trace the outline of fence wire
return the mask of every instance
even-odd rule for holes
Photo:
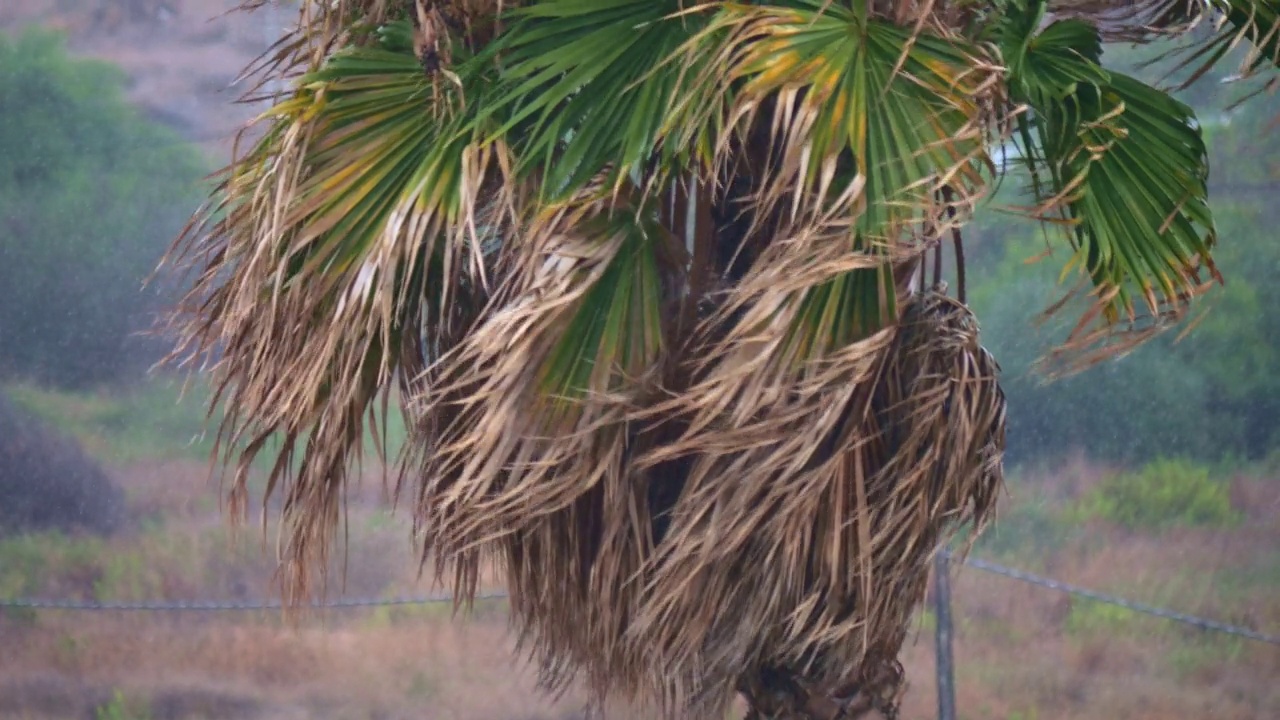
[[[1194,626],[1204,630],[1232,635],[1280,647],[1280,635],[1267,634],[1248,628],[1154,606],[1093,590],[980,559],[969,557],[962,562],[969,567],[1018,581],[1120,607],[1136,612]],[[77,611],[232,611],[279,610],[287,607],[282,601],[194,601],[106,602],[26,598],[0,599],[0,608]],[[311,609],[344,609],[453,603],[456,599],[449,594],[392,598],[354,598],[304,604],[300,606]],[[476,601],[504,599],[509,596],[504,591],[477,594]]]
[[[1265,634],[1251,629],[1153,606],[1045,577],[975,558],[965,558],[964,564],[979,570],[1049,589],[1128,609],[1132,611],[1198,627],[1205,630],[1238,636],[1273,645],[1280,645],[1280,635]]]
[[[290,607],[280,601],[186,601],[106,602],[20,598],[0,601],[0,608],[81,611],[233,611],[278,610]],[[344,609],[453,603],[455,599],[452,595],[434,595],[393,598],[366,598],[342,599],[324,602],[304,603],[296,607],[312,609]],[[501,592],[476,594],[475,601],[481,601],[508,598],[507,593]]]

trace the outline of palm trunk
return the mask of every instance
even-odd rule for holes
[[[898,717],[897,705],[904,686],[902,671],[896,661],[883,663],[878,672],[870,673],[864,681],[852,680],[839,687],[811,688],[800,678],[787,670],[763,669],[753,677],[744,679],[740,691],[750,707],[745,720],[858,720],[862,718],[892,720]]]

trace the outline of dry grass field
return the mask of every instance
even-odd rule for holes
[[[0,718],[124,720],[459,718],[482,720],[556,720],[578,716],[582,698],[546,699],[535,692],[532,678],[513,653],[502,600],[482,602],[471,615],[454,617],[449,604],[330,610],[284,622],[277,611],[159,612],[6,611],[0,617]],[[1280,648],[1198,630],[964,568],[954,582],[958,695],[962,718],[1016,719],[1235,720],[1280,717]],[[218,504],[218,487],[199,458],[205,441],[191,442],[199,407],[189,401],[150,421],[147,409],[171,405],[172,395],[143,390],[136,400],[60,395],[28,388],[9,388],[12,395],[76,436],[111,465],[129,500],[127,529],[109,538],[48,533],[0,539],[0,595],[114,601],[213,599],[244,602],[273,597],[271,532],[252,524],[234,537]],[[1090,587],[1271,632],[1280,629],[1280,518],[1275,480],[1261,471],[1237,473],[1227,481],[1234,520],[1225,527],[1179,527],[1139,533],[1070,510],[1111,472],[1080,459],[1049,472],[1015,471],[1004,517],[976,551],[981,556]],[[378,473],[373,472],[353,498],[345,587],[330,586],[329,597],[393,597],[440,592],[419,579],[405,511],[392,512]],[[904,716],[914,720],[934,717],[932,616],[924,611],[905,657],[910,685]],[[645,713],[618,707],[609,717],[643,718]]]

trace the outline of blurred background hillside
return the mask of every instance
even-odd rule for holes
[[[74,55],[108,61],[123,71],[122,89],[127,100],[139,110],[144,119],[166,127],[220,159],[227,153],[234,128],[252,115],[250,109],[230,103],[240,94],[231,86],[245,66],[261,53],[278,34],[270,32],[269,22],[284,23],[291,19],[290,11],[281,9],[273,19],[266,11],[252,15],[233,12],[240,0],[7,0],[0,4],[0,26],[11,32],[34,25],[63,32]]]
[[[234,132],[256,109],[236,103],[238,73],[264,49],[293,10],[225,15],[236,0],[0,0],[0,600],[23,597],[109,601],[256,600],[273,598],[271,528],[228,535],[216,478],[209,480],[204,410],[208,389],[168,371],[146,372],[166,348],[158,339],[139,335],[172,297],[173,278],[142,284],[206,191],[204,176],[227,161]],[[1066,330],[1036,317],[1064,291],[1050,264],[1027,264],[1048,248],[1039,230],[987,209],[972,232],[969,291],[988,345],[1003,365],[1010,405],[1010,481],[1002,518],[974,551],[979,556],[1125,596],[1270,632],[1280,633],[1280,237],[1280,95],[1263,96],[1229,111],[1240,90],[1209,79],[1183,97],[1197,108],[1210,144],[1220,267],[1228,280],[1204,305],[1196,330],[1179,342],[1173,334],[1077,377],[1046,384],[1031,366]],[[119,720],[221,718],[448,718],[524,720],[574,717],[581,699],[545,700],[513,657],[500,601],[454,621],[447,605],[326,611],[287,627],[274,612],[136,613],[0,609],[0,718]],[[955,583],[960,717],[1017,720],[1068,718],[1240,720],[1280,716],[1280,648],[1212,635],[963,569]],[[438,591],[419,580],[405,512],[393,513],[376,466],[353,497],[345,587],[329,587],[329,598],[381,598]],[[908,658],[907,719],[934,718],[930,613],[924,612]],[[1107,53],[1149,79],[1161,71],[1137,66],[1149,54],[1115,46]],[[1022,200],[1005,191],[996,204]]]

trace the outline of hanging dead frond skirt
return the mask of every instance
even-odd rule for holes
[[[844,542],[852,562],[844,570],[846,577],[818,576],[811,592],[828,603],[812,612],[797,642],[783,637],[772,649],[773,655],[742,675],[741,686],[758,716],[773,718],[816,718],[859,717],[870,709],[892,718],[904,683],[898,657],[913,614],[924,599],[932,554],[958,529],[969,523],[974,538],[991,516],[1002,481],[1002,458],[1005,442],[1005,399],[998,382],[999,366],[979,343],[977,321],[966,306],[938,291],[928,291],[910,302],[858,438],[845,447],[854,471],[834,480],[845,496],[865,496],[865,509],[852,512],[860,531],[814,538],[810,553],[821,556],[823,542]],[[775,566],[758,574],[757,583],[795,571]],[[777,617],[778,625],[794,622],[790,617]]]
[[[929,291],[909,298],[900,324],[883,332],[871,364],[856,381],[830,387],[810,400],[841,416],[824,439],[812,438],[812,416],[797,412],[775,442],[746,454],[751,464],[810,445],[813,451],[799,472],[774,477],[769,488],[734,474],[705,473],[707,487],[684,484],[696,458],[638,470],[632,460],[646,441],[642,431],[624,421],[598,434],[600,441],[627,447],[571,502],[535,517],[460,556],[439,558],[467,576],[485,554],[502,559],[521,647],[535,659],[543,686],[560,691],[581,680],[601,702],[608,695],[655,700],[664,714],[722,718],[736,692],[746,693],[756,711],[777,718],[833,717],[839,708],[875,708],[892,715],[903,682],[897,660],[912,615],[924,598],[930,561],[937,547],[966,522],[979,527],[989,518],[1001,483],[1006,405],[994,359],[979,345],[977,321],[967,307],[939,291]],[[739,454],[715,461],[728,469],[744,459]]]

